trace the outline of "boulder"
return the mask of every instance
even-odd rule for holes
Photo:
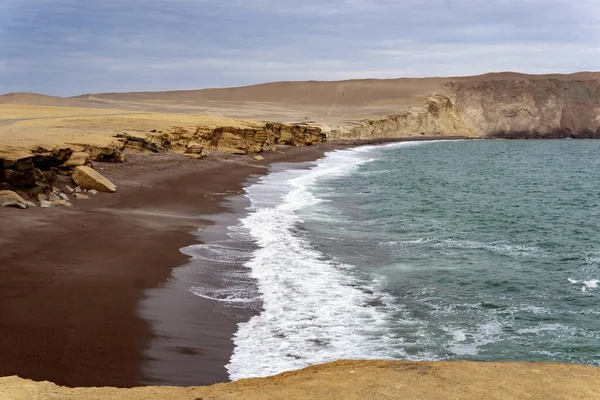
[[[38,194],[37,197],[39,202],[46,201],[48,200],[47,196],[45,194],[41,193],[42,194]]]
[[[76,194],[75,195],[76,199],[82,199],[86,200],[91,198],[89,196],[85,194],[78,193]]]
[[[52,206],[52,202],[51,202],[47,200],[40,200],[40,207],[43,208],[48,208]]]
[[[19,195],[13,191],[5,190],[0,191],[0,206],[5,207],[15,207],[23,209],[27,209],[27,205],[24,199]]]
[[[264,159],[265,158],[259,155],[258,155],[253,158],[258,161],[263,161]]]
[[[114,193],[117,189],[115,185],[103,176],[98,172],[89,167],[85,166],[79,166],[75,168],[72,177],[73,181],[80,187],[83,189],[93,189],[102,192],[109,192]]]
[[[51,201],[56,201],[61,199],[54,193],[49,193],[48,198]]]

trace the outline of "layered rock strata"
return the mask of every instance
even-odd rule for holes
[[[600,80],[596,79],[522,79],[457,80],[443,83],[440,92],[427,97],[421,106],[414,106],[401,112],[377,119],[367,119],[346,129],[331,131],[330,138],[336,139],[374,139],[419,136],[460,136],[492,138],[600,138]]]
[[[461,82],[447,84],[447,89],[456,95],[456,111],[461,118],[478,136],[513,138],[529,137],[534,138],[600,138],[600,80],[569,80],[548,79],[544,80],[513,80]]]

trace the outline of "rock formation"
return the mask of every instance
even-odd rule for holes
[[[318,127],[302,125],[294,125],[268,122],[264,123],[255,122],[251,127],[244,128],[228,126],[222,126],[212,129],[202,125],[190,130],[180,126],[174,126],[167,132],[152,132],[142,135],[134,135],[126,133],[119,133],[114,136],[120,144],[108,149],[101,149],[89,147],[85,150],[92,155],[90,159],[98,161],[125,161],[124,151],[137,151],[157,153],[164,152],[176,152],[197,158],[201,158],[211,151],[217,151],[235,154],[248,154],[274,150],[277,145],[310,146],[326,140],[326,134]]]
[[[0,154],[0,189],[4,193],[13,193],[21,199],[15,205],[35,206],[34,201],[38,202],[43,208],[51,206],[70,206],[68,195],[74,192],[65,181],[71,182],[69,176],[73,174],[75,169],[80,168],[93,171],[90,156],[87,152],[75,152],[71,149],[59,149],[49,150],[41,148],[32,149],[30,154],[25,153],[7,154]],[[59,181],[63,183],[58,186],[65,187],[61,190],[54,185]],[[113,188],[112,184],[106,184],[106,188]],[[94,189],[95,185],[89,188]],[[78,186],[76,189],[81,190]]]
[[[311,146],[326,140],[326,135],[317,127],[298,125],[292,125],[267,122],[263,124],[257,124],[251,128],[242,128],[225,126],[212,129],[207,129],[202,126],[197,127],[195,131],[191,132],[181,127],[176,127],[170,132],[160,135],[150,135],[140,147],[148,149],[159,149],[178,152],[188,155],[200,156],[210,151],[219,151],[234,154],[245,154],[258,153],[264,151],[273,151],[277,145]]]
[[[334,131],[329,134],[329,139],[375,139],[420,136],[477,136],[477,132],[460,117],[454,96],[447,94],[434,94],[426,99],[423,107],[413,107],[409,110],[380,119],[363,121],[346,132]]]
[[[326,140],[326,135],[322,133],[321,129],[317,127],[313,127],[297,125],[288,125],[272,123],[266,123],[264,126],[256,129],[246,129],[227,127],[218,128],[207,134],[197,134],[193,139],[195,143],[198,143],[206,149],[212,149],[237,154],[241,154],[258,153],[264,151],[274,151],[276,145],[311,146]]]
[[[457,96],[457,112],[465,122],[469,126],[480,136],[514,138],[526,137],[539,138],[560,138],[564,137],[583,138],[600,138],[600,80],[571,80],[546,79],[542,80],[494,80],[450,83],[447,88]]]
[[[79,166],[75,168],[72,177],[73,181],[80,187],[87,190],[95,190],[101,192],[115,193],[117,189],[115,185],[103,176],[100,173],[89,167],[83,166]]]
[[[506,74],[502,77],[493,75],[470,78],[449,79],[440,86],[439,91],[427,97],[421,106],[413,106],[406,110],[378,119],[367,119],[345,129],[332,131],[328,137],[334,139],[373,139],[418,136],[466,136],[508,138],[600,138],[600,80],[596,76],[585,80],[585,75],[575,79],[570,76],[545,77]]]

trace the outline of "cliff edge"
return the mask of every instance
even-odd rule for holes
[[[56,399],[69,400],[106,400],[110,399],[141,400],[164,399],[168,400],[285,399],[350,399],[406,399],[459,399],[463,400],[474,399],[526,399],[531,400],[600,399],[600,369],[589,366],[540,363],[483,363],[459,361],[455,362],[358,361],[338,361],[266,378],[250,379],[204,387],[179,388],[171,387],[145,387],[129,389],[103,388],[70,388],[60,387],[48,382],[35,382],[14,377],[0,378],[0,397],[4,400]]]

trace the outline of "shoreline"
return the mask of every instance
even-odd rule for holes
[[[159,286],[167,280],[174,268],[184,265],[190,259],[178,250],[196,242],[192,232],[211,223],[204,216],[218,214],[224,210],[221,202],[226,194],[239,193],[248,176],[267,173],[270,163],[314,161],[326,152],[349,145],[332,143],[313,147],[283,148],[276,152],[263,154],[265,161],[256,161],[250,156],[221,156],[199,161],[172,154],[131,154],[129,162],[122,164],[97,164],[98,170],[118,185],[118,192],[110,195],[96,195],[90,200],[77,200],[72,208],[33,209],[26,212],[13,209],[0,209],[0,242],[7,251],[0,253],[0,268],[3,278],[0,288],[0,330],[4,333],[0,339],[0,376],[16,375],[35,380],[48,380],[64,386],[100,386],[133,387],[147,382],[140,370],[146,349],[154,335],[147,321],[138,318],[138,305],[144,290]],[[201,365],[197,374],[202,375]]]
[[[173,269],[167,281],[160,285],[145,290],[138,309],[138,315],[152,326],[154,334],[149,346],[144,351],[145,356],[142,365],[144,385],[190,386],[206,385],[231,381],[225,368],[234,350],[232,338],[237,331],[239,322],[245,322],[257,313],[253,309],[240,310],[216,300],[200,296],[190,292],[195,283],[209,282],[222,288],[222,270],[235,265],[198,259],[190,255],[187,262]],[[209,215],[203,215],[204,224],[195,232],[189,232],[196,240],[179,250],[185,254],[192,253],[195,245],[212,245],[225,241],[238,245],[243,244],[228,237],[229,227],[236,224],[248,215],[250,202],[245,196],[244,188],[253,185],[263,176],[280,169],[301,169],[310,167],[312,163],[331,151],[351,147],[347,145],[330,144],[310,148],[290,149],[284,154],[263,153],[265,169],[247,175],[237,190],[230,193],[220,193],[219,210]],[[249,255],[256,249],[252,243],[245,246]],[[235,269],[241,269],[246,275],[246,267],[236,264]]]
[[[190,258],[179,250],[198,242],[197,230],[216,224],[209,217],[232,212],[225,203],[228,196],[241,193],[245,182],[267,173],[272,164],[315,161],[329,151],[362,145],[383,144],[400,140],[378,140],[374,141],[335,141],[309,147],[281,147],[278,151],[262,153],[263,161],[255,161],[252,156],[216,155],[200,161],[173,154],[129,154],[130,161],[123,164],[96,164],[98,170],[120,188],[116,194],[93,196],[91,200],[74,200],[75,207],[30,210],[0,209],[0,244],[8,250],[0,253],[0,271],[3,277],[0,287],[0,355],[0,376],[16,375],[33,380],[48,380],[64,386],[102,386],[129,387],[151,384],[204,385],[229,380],[224,368],[233,350],[231,338],[238,324],[214,311],[214,304],[186,292],[173,302],[175,311],[184,303],[195,311],[195,320],[210,321],[195,326],[208,330],[209,346],[176,346],[161,355],[148,350],[154,339],[169,339],[169,335],[155,333],[150,321],[159,318],[157,313],[146,308],[141,319],[140,305],[149,290],[166,286],[173,271],[189,263]],[[192,372],[176,382],[165,365],[189,365]],[[148,364],[154,361],[163,363],[163,373],[149,373]],[[432,140],[432,138],[408,138],[408,140]],[[217,348],[206,352],[215,343]]]

